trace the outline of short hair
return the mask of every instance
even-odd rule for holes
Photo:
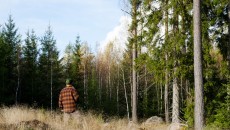
[[[67,80],[66,78],[66,85],[70,84],[71,86],[73,81],[71,80],[73,79],[68,78]]]

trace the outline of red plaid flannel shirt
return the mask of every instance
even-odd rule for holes
[[[76,109],[76,102],[79,96],[76,90],[73,86],[69,85],[66,86],[66,87],[61,90],[59,97],[59,106],[62,110],[63,108],[63,111],[67,113],[71,113],[75,111]]]

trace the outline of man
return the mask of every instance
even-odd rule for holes
[[[77,114],[76,109],[76,102],[79,96],[76,90],[72,85],[72,80],[70,79],[68,79],[66,80],[66,84],[65,88],[62,89],[59,96],[59,108],[61,108],[61,109],[64,113],[64,123],[66,124],[71,117]]]

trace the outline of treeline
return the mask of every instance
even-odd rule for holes
[[[128,46],[126,53],[132,61],[125,60],[129,65],[133,64],[135,68],[129,68],[130,76],[134,77],[132,81],[131,87],[138,87],[130,90],[137,91],[137,109],[139,117],[149,115],[159,115],[165,117],[165,121],[176,123],[186,121],[189,125],[193,125],[194,119],[194,105],[194,92],[196,93],[194,86],[194,63],[197,62],[193,60],[194,54],[198,50],[194,50],[194,34],[198,33],[192,28],[195,27],[193,19],[199,17],[194,15],[194,9],[193,1],[189,0],[166,0],[160,1],[154,0],[130,0],[130,11],[128,11],[132,18],[132,22],[129,29],[130,35]],[[200,96],[204,95],[204,123],[208,125],[213,124],[225,128],[230,128],[229,111],[230,63],[230,4],[228,0],[216,1],[205,0],[201,2],[200,10],[196,10],[201,14],[201,24],[200,28],[201,32],[202,54],[201,59],[194,59],[202,61],[203,73],[203,82],[198,83],[204,90]]]
[[[20,104],[37,105],[45,107],[52,107],[57,105],[57,96],[60,90],[64,85],[64,78],[63,67],[59,58],[59,53],[56,47],[56,42],[52,33],[50,25],[42,37],[37,37],[34,30],[28,30],[26,33],[26,39],[22,39],[14,22],[10,14],[8,21],[1,27],[0,38],[0,53],[1,57],[0,70],[1,76],[0,81],[1,85],[0,90],[0,102],[5,105]],[[42,46],[39,49],[38,46]],[[53,94],[53,96],[50,95]]]
[[[0,81],[1,85],[0,92],[1,93],[0,102],[6,105],[19,104],[38,105],[39,107],[52,108],[57,108],[58,93],[64,86],[65,78],[69,77],[74,80],[74,85],[77,89],[80,95],[80,99],[78,103],[78,107],[84,110],[88,110],[92,109],[112,115],[125,116],[130,118],[132,114],[136,114],[137,119],[133,118],[134,121],[140,118],[147,118],[151,116],[156,115],[164,118],[167,123],[174,122],[188,122],[192,127],[194,120],[194,94],[193,25],[193,13],[191,0],[170,0],[158,1],[146,0],[142,1],[138,0],[129,1],[130,10],[125,11],[131,15],[132,21],[129,30],[130,33],[127,44],[127,48],[123,51],[116,46],[116,39],[107,44],[104,51],[99,51],[95,54],[91,52],[86,42],[81,42],[80,36],[77,36],[76,41],[66,47],[65,54],[62,58],[59,58],[59,53],[56,47],[56,42],[50,27],[45,31],[44,36],[38,37],[33,30],[27,32],[27,38],[23,40],[17,30],[11,16],[6,24],[1,27],[0,48],[0,67],[1,74]],[[214,1],[203,0],[201,5],[202,37],[202,62],[203,70],[205,125],[215,125],[221,128],[230,128],[230,64],[230,43],[229,0]]]

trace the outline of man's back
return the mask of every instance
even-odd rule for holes
[[[59,97],[59,107],[63,109],[63,111],[67,113],[71,113],[75,111],[76,109],[76,103],[78,96],[76,89],[72,86],[71,85],[67,85],[66,87],[61,90]]]

